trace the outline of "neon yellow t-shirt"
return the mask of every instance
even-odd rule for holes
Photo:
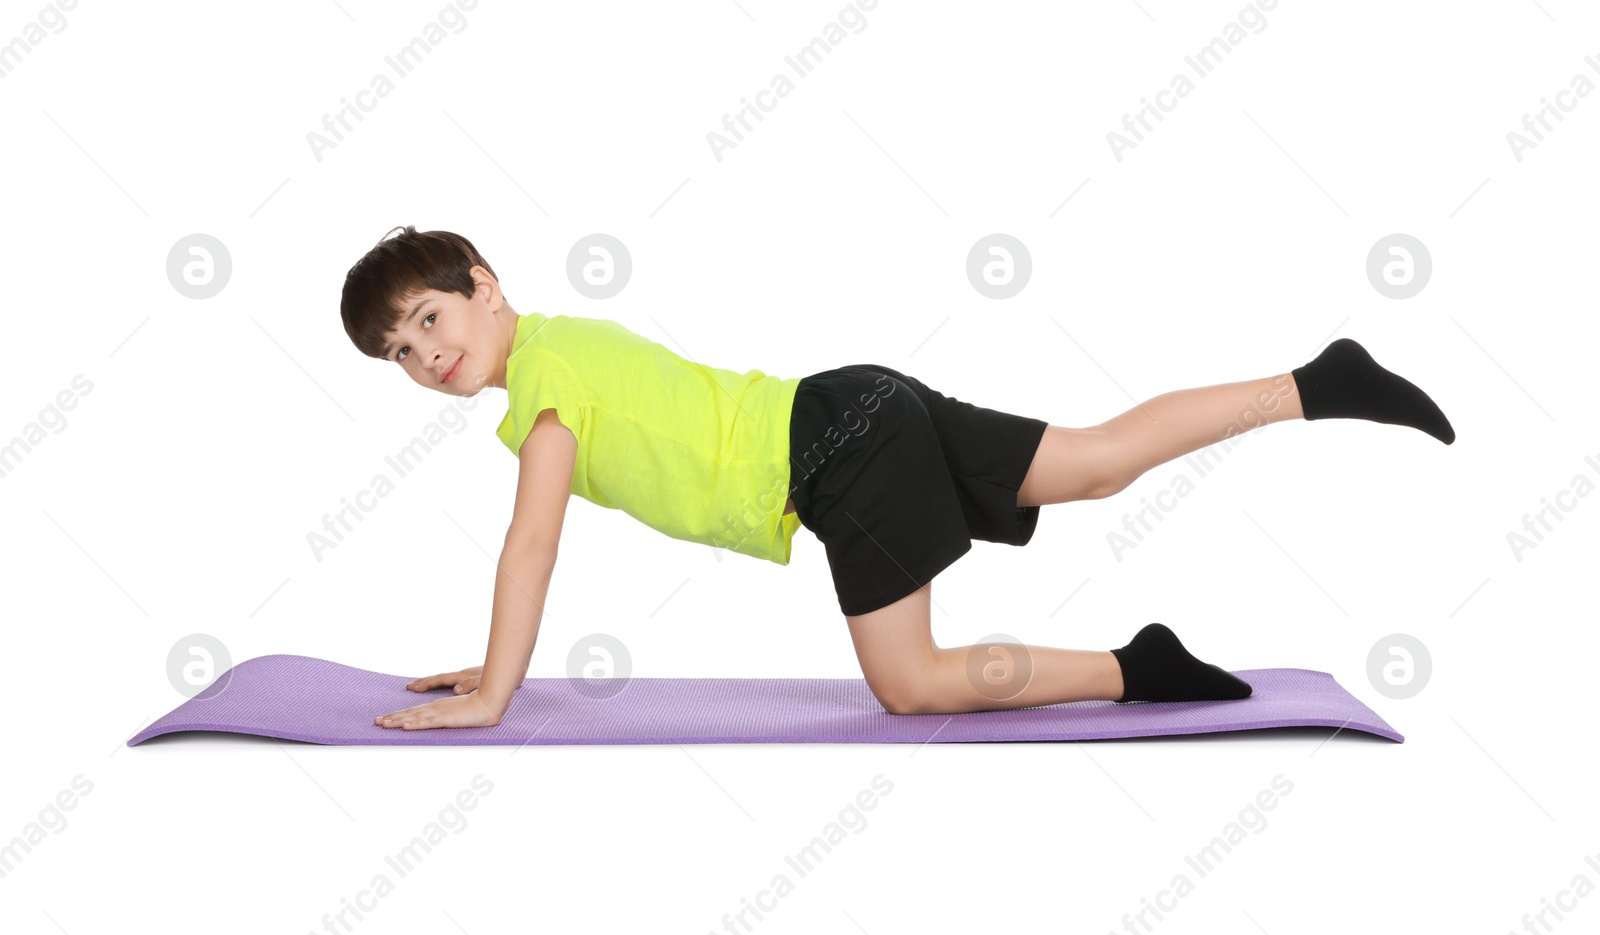
[[[790,484],[789,425],[798,377],[783,379],[754,369],[742,374],[693,362],[611,320],[533,313],[520,316],[505,373],[510,409],[495,433],[516,456],[540,411],[551,408],[579,442],[570,492],[603,507],[618,509],[671,537],[721,548],[788,565],[793,535],[801,525],[797,513],[784,514]]]

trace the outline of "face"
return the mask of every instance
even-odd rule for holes
[[[515,331],[516,314],[504,301],[495,280],[481,267],[474,267],[472,272],[477,288],[471,297],[431,289],[409,295],[402,300],[403,314],[395,330],[386,334],[385,360],[395,361],[418,385],[455,396],[474,396],[486,386],[504,387],[504,369]]]

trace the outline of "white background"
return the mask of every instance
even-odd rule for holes
[[[494,785],[468,819],[351,931],[718,931],[880,773],[894,785],[861,827],[755,925],[757,932],[1112,931],[1185,872],[1194,885],[1153,932],[1509,931],[1583,876],[1600,885],[1592,757],[1594,495],[1518,561],[1506,537],[1600,459],[1593,413],[1595,166],[1600,100],[1585,98],[1519,163],[1505,137],[1600,54],[1600,21],[1577,2],[1532,0],[1469,13],[1441,5],[1282,3],[1120,163],[1105,138],[1243,9],[1238,3],[881,4],[735,148],[716,159],[705,138],[840,14],[838,3],[480,5],[335,148],[315,159],[305,137],[440,13],[439,3],[115,4],[90,0],[0,82],[5,194],[1,441],[22,433],[80,373],[94,388],[1,480],[7,757],[0,783],[0,842],[22,834],[79,775],[93,787],[0,881],[4,929],[20,933],[117,931],[144,917],[165,932],[316,932],[480,772]],[[220,638],[235,661],[290,652],[409,677],[481,663],[517,464],[492,432],[506,409],[499,389],[320,562],[306,540],[450,402],[351,347],[337,315],[345,270],[396,224],[462,232],[489,258],[516,310],[610,318],[699,362],[790,377],[857,362],[885,363],[961,399],[1066,425],[1093,425],[1167,390],[1284,373],[1343,335],[1433,394],[1460,433],[1453,447],[1402,427],[1343,420],[1274,424],[1249,437],[1119,563],[1105,536],[1184,469],[1162,465],[1113,499],[1047,506],[1028,548],[982,543],[933,583],[935,640],[953,647],[998,631],[1035,643],[1106,650],[1157,620],[1224,667],[1326,670],[1407,736],[1404,745],[1320,729],[1085,744],[540,747],[329,747],[207,734],[123,747],[142,726],[183,701],[166,679],[168,651],[191,632]],[[802,529],[787,568],[674,540],[574,498],[530,676],[560,676],[572,642],[599,630],[625,641],[639,676],[859,677],[819,541]],[[615,299],[587,300],[565,278],[567,249],[600,230],[632,251],[634,278]],[[986,300],[965,280],[966,251],[994,231],[1027,244],[1034,276],[1015,298]],[[1367,681],[1367,652],[1389,633],[1413,634],[1432,651],[1432,680],[1412,699],[1387,699]],[[1368,248],[1395,231],[1427,244],[1434,275],[1413,299],[1385,299],[1365,277]],[[198,231],[228,246],[233,278],[213,299],[184,298],[165,275],[169,248]],[[1203,879],[1185,864],[1281,774],[1293,787],[1255,832]],[[21,36],[40,4],[5,2],[0,42]],[[1586,897],[1552,931],[1593,931],[1600,900]]]

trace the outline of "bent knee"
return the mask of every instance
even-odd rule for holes
[[[871,686],[873,694],[888,713],[898,715],[910,715],[940,713],[943,709],[943,701],[935,692],[934,680],[931,676],[927,678],[898,680],[895,684]]]
[[[886,699],[879,697],[880,703],[889,714],[898,715],[914,715],[938,713],[938,709],[936,705],[923,699],[894,697]]]
[[[877,684],[867,679],[867,687],[872,688],[872,696],[891,714],[931,714],[936,707],[924,679],[920,685],[917,679],[904,678],[892,680],[878,679]]]

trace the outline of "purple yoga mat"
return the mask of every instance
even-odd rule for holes
[[[593,697],[586,690],[616,686],[625,680],[525,679],[502,722],[493,728],[387,729],[373,724],[374,717],[452,694],[446,687],[419,694],[404,689],[410,677],[384,674],[302,655],[274,654],[238,663],[205,689],[129,739],[129,747],[157,735],[183,731],[223,731],[326,744],[387,745],[645,744],[676,743],[896,743],[1107,739],[1316,725],[1364,732],[1401,742],[1405,738],[1324,672],[1293,668],[1242,670],[1234,673],[1253,685],[1252,697],[1235,701],[1116,704],[1108,701],[1085,701],[1032,708],[931,715],[891,715],[883,709],[861,678],[631,678],[613,697]]]

